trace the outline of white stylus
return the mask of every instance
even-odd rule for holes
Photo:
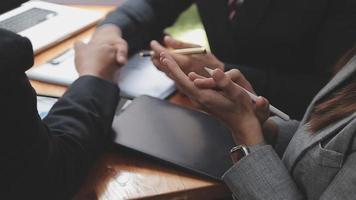
[[[288,121],[286,120],[290,120],[290,117],[286,114],[275,107],[271,105],[269,105],[269,108],[270,112],[271,112],[278,116],[282,119]],[[237,83],[236,85],[245,91],[253,101],[256,101],[258,97],[244,88],[240,86]],[[211,76],[213,75],[213,70],[207,67],[203,68],[205,69],[207,73]]]
[[[202,47],[193,47],[195,48],[190,48],[178,49],[170,50],[171,54],[172,53],[183,55],[201,54],[206,54],[207,52],[206,48]],[[155,54],[154,51],[145,51],[138,54],[142,57],[144,57],[153,56]]]

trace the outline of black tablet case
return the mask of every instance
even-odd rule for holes
[[[166,101],[147,96],[143,96],[135,99],[120,115],[115,117],[113,124],[113,128],[116,133],[116,137],[115,142],[120,145],[184,168],[200,174],[214,179],[221,180],[221,176],[233,165],[230,159],[229,151],[234,145],[229,129],[216,119],[202,112],[196,111],[172,104]]]

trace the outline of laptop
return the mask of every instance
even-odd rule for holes
[[[19,7],[0,15],[0,28],[9,30],[13,32],[17,33],[30,39],[32,43],[34,52],[36,54],[46,49],[91,26],[97,23],[100,19],[104,17],[104,13],[93,11],[84,10],[79,8],[70,7],[41,1],[30,1],[23,4]]]

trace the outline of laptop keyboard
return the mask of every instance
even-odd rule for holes
[[[13,32],[18,33],[36,25],[45,21],[57,15],[57,13],[56,12],[38,8],[33,8],[14,16],[4,20],[0,22],[0,28],[8,30]]]

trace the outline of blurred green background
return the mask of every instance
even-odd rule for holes
[[[205,47],[209,49],[208,41],[206,35],[203,25],[202,25],[200,17],[198,13],[196,5],[193,5],[183,13],[180,16],[176,22],[173,26],[166,29],[165,32],[171,35],[175,38],[183,41],[192,43],[200,45]]]

